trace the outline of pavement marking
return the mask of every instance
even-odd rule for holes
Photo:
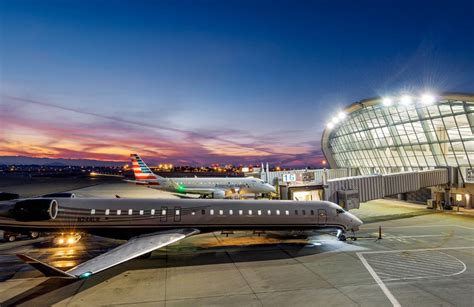
[[[411,226],[383,226],[382,229],[397,228],[427,228],[446,227],[457,227],[472,230],[474,230],[474,228],[469,227],[465,226],[457,225],[413,225]],[[371,227],[369,228],[362,228],[362,230],[380,229],[377,227]]]
[[[359,258],[364,266],[379,286],[383,292],[392,304],[392,305],[397,307],[401,306],[401,305],[388,288],[385,284],[382,279],[379,275],[369,263],[363,254],[369,255],[380,254],[407,253],[405,252],[417,252],[434,251],[451,250],[474,249],[474,247],[467,247],[455,247],[435,248],[413,249],[398,250],[380,251],[375,251],[357,252],[356,254]],[[386,281],[398,280],[403,279],[417,279],[433,277],[440,277],[455,276],[461,274],[465,272],[467,268],[464,262],[453,256],[443,253],[441,253],[447,256],[451,257],[458,261],[462,264],[462,268],[460,271],[453,273],[449,275],[436,275],[414,276],[406,278],[389,278],[390,274],[389,273],[381,274],[383,276],[387,276]],[[425,272],[433,271],[430,269],[425,269]],[[388,264],[393,266],[393,262],[389,262]]]
[[[361,253],[357,252],[356,254],[359,258],[365,267],[377,283],[383,292],[390,301],[394,307],[401,307],[401,305],[398,301],[393,295],[376,273],[368,263],[362,254],[364,253]]]

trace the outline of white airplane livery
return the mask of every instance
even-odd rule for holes
[[[227,197],[234,193],[242,194],[251,194],[270,193],[275,192],[275,188],[271,185],[258,178],[248,177],[232,177],[182,178],[165,178],[155,174],[152,171],[139,156],[138,154],[131,154],[132,167],[134,174],[136,180],[128,180],[127,182],[146,185],[152,188],[183,194],[198,194],[203,197],[222,199]]]

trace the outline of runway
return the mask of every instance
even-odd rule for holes
[[[286,239],[269,234],[258,236],[248,232],[238,232],[228,237],[219,233],[205,234],[189,238],[153,253],[151,259],[135,259],[86,279],[77,281],[44,278],[40,273],[19,261],[14,254],[25,253],[61,268],[66,269],[93,257],[120,243],[94,236],[83,238],[77,246],[64,248],[53,247],[47,238],[0,244],[0,305],[109,306],[113,305],[160,306],[200,306],[205,305],[234,306],[312,306],[319,305],[336,306],[431,306],[435,305],[458,306],[471,306],[474,299],[474,233],[472,216],[438,213],[419,207],[409,206],[393,201],[381,200],[362,205],[362,209],[352,211],[367,221],[376,222],[363,224],[357,241],[340,242],[330,235]],[[117,194],[123,197],[176,197],[169,194],[139,186],[120,183],[107,183],[73,191],[81,197],[113,197]],[[383,227],[383,240],[377,240],[378,225]]]

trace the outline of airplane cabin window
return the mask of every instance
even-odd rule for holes
[[[261,210],[259,210],[257,211],[258,215],[261,215],[262,211],[261,213]]]
[[[302,210],[302,215],[305,215],[306,214],[305,210]]]
[[[162,209],[161,214],[162,216],[166,216],[167,214],[167,210],[166,209]]]
[[[155,209],[151,209],[151,215],[155,215]]]
[[[205,210],[203,208],[201,211],[202,216],[203,215],[205,215]]]
[[[252,215],[252,210],[248,210],[248,214],[251,215]]]
[[[280,210],[276,210],[276,215],[280,215]]]
[[[229,215],[233,215],[233,210],[231,208],[229,211]]]
[[[133,210],[131,209],[128,210],[128,215],[132,215],[133,214]]]
[[[139,213],[141,215],[145,214],[144,213],[144,210],[140,210]]]
[[[197,214],[196,213],[196,211],[194,210],[190,213],[193,215]]]
[[[95,209],[91,209],[91,215],[94,215],[95,213]]]
[[[289,210],[285,210],[285,215],[289,215]]]
[[[267,214],[270,215],[271,215],[271,210],[267,210]]]
[[[116,211],[117,216],[118,215],[121,215],[121,210],[120,209]]]
[[[314,215],[314,210],[312,210],[310,211],[311,215]]]
[[[223,210],[219,210],[219,215],[223,215]]]
[[[110,209],[106,209],[105,211],[105,215],[109,215],[110,211]]]
[[[239,215],[243,215],[243,210],[239,210]]]
[[[214,210],[212,208],[210,211],[210,215],[213,215],[214,214]]]
[[[298,215],[298,210],[295,210],[294,214],[297,215]]]

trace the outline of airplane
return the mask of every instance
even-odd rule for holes
[[[151,188],[158,189],[181,194],[199,194],[202,198],[209,197],[209,198],[222,199],[232,193],[247,194],[274,193],[275,189],[271,184],[267,183],[260,179],[251,177],[234,177],[178,178],[165,178],[155,174],[152,171],[139,156],[138,154],[131,154],[132,168],[135,176],[135,180],[125,180],[128,182],[146,185]]]
[[[67,271],[63,271],[24,254],[16,255],[21,259],[49,277],[73,278],[77,279],[86,278],[92,275],[137,257],[149,256],[155,250],[194,235],[216,231],[252,230],[257,231],[298,232],[309,234],[315,231],[329,232],[337,231],[339,240],[346,240],[345,233],[357,231],[362,222],[355,216],[333,203],[325,201],[290,201],[244,200],[166,199],[142,199],[39,198],[4,201],[0,203],[0,228],[10,231],[22,232],[30,230],[52,233],[71,232],[81,232],[110,238],[127,240],[127,242],[109,251],[83,263]]]

